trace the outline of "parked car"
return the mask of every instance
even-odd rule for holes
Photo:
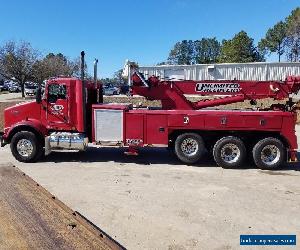
[[[8,91],[9,90],[9,86],[4,83],[1,87],[2,87],[2,91]]]
[[[105,87],[103,88],[104,94],[105,95],[118,95],[120,94],[120,90],[118,88],[114,87]]]
[[[8,81],[3,81],[5,82],[0,83],[0,91],[8,91],[9,89]]]
[[[36,85],[25,85],[24,88],[25,95],[29,96],[33,96],[36,95],[37,87]]]
[[[21,86],[19,84],[15,83],[13,83],[9,88],[9,92],[12,93],[17,93],[21,92]]]
[[[12,85],[17,84],[16,82],[9,80],[8,80],[4,82],[4,85],[7,86],[8,90],[9,90],[9,89]]]

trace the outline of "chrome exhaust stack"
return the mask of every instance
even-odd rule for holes
[[[82,90],[82,104],[83,126],[83,131],[86,132],[87,132],[86,129],[86,96],[85,79],[85,61],[84,56],[85,58],[85,53],[83,50],[81,53],[81,72]]]
[[[95,58],[94,63],[94,83],[97,88],[97,69],[98,59]]]

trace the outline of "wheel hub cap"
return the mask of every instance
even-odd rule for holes
[[[188,156],[192,156],[196,154],[198,151],[198,144],[196,140],[191,138],[188,138],[184,140],[183,141],[181,145],[181,150],[184,154]]]
[[[30,140],[24,139],[22,139],[18,141],[17,146],[17,150],[20,155],[24,157],[28,157],[32,154],[33,150],[33,146]]]
[[[240,150],[237,145],[230,143],[224,145],[221,150],[221,157],[223,160],[224,161],[228,163],[232,163],[237,162],[240,157]]]
[[[268,165],[272,165],[277,163],[279,161],[280,157],[280,151],[278,147],[274,145],[268,145],[264,147],[261,152],[261,158],[262,162]]]

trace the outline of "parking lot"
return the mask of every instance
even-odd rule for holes
[[[90,149],[83,154],[71,153],[54,153],[41,162],[33,164],[23,164],[13,160],[8,145],[0,150],[0,166],[9,163],[14,164],[73,209],[80,212],[128,249],[238,249],[240,234],[297,234],[300,227],[300,186],[299,182],[300,172],[300,164],[289,164],[286,168],[276,171],[263,171],[255,168],[250,164],[243,169],[233,170],[227,170],[217,167],[211,158],[207,158],[196,166],[189,166],[183,165],[164,149],[143,149],[138,157],[129,157],[124,155],[122,149],[114,148]]]

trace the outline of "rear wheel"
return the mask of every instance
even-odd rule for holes
[[[12,154],[18,161],[23,162],[34,162],[36,161],[42,156],[43,150],[42,146],[35,134],[31,132],[26,131],[22,131],[17,133],[13,136],[13,137],[10,144]]]
[[[175,145],[175,153],[176,155],[182,162],[190,164],[196,163],[203,155],[206,151],[205,147],[204,142],[201,136],[195,133],[185,133],[180,135],[176,138]]]
[[[286,150],[282,142],[279,140],[275,138],[270,137],[261,140],[254,146],[253,151],[253,157],[254,161],[257,166],[258,167],[262,169],[275,169],[281,166],[286,158]]]
[[[223,168],[237,168],[241,167],[246,157],[246,148],[242,140],[236,137],[230,136],[226,137],[224,137],[217,141],[213,149],[213,155],[215,160],[217,164]]]

